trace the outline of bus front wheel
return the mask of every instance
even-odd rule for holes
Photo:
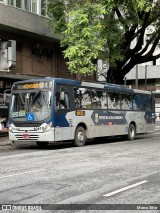
[[[86,133],[85,129],[81,126],[77,127],[77,128],[75,132],[75,136],[74,140],[73,145],[79,147],[84,146],[87,139],[86,134]]]
[[[128,129],[128,139],[130,140],[134,140],[136,135],[136,129],[134,124],[130,124],[129,128]]]

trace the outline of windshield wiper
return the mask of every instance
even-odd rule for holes
[[[29,104],[30,107],[34,102],[37,96],[37,95],[41,93],[41,90],[38,90],[35,95],[34,95],[32,100]]]

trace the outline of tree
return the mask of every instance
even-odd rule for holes
[[[48,0],[48,13],[51,19],[49,26],[54,30],[54,33],[58,33],[61,38],[61,45],[64,49],[64,57],[68,59],[68,68],[73,73],[90,74],[97,70],[94,60],[98,59],[106,60],[109,64],[109,69],[106,78],[107,82],[117,83],[122,84],[124,77],[136,64],[140,64],[160,58],[160,54],[155,55],[155,50],[159,43],[160,37],[160,0]],[[144,37],[146,30],[150,27],[152,27],[152,34],[148,40],[144,45]],[[136,46],[131,46],[132,42],[136,40]]]

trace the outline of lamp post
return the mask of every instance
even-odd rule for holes
[[[136,70],[135,83],[135,88],[138,89],[138,64],[136,64]]]
[[[124,77],[124,84],[126,87],[126,79],[128,78]]]
[[[147,81],[147,65],[145,65],[145,89],[146,91]]]

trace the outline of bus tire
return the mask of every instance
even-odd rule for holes
[[[134,140],[136,135],[136,129],[134,124],[130,124],[128,130],[128,137],[127,135],[128,139],[129,140]]]
[[[47,146],[48,144],[48,142],[36,142],[36,143],[38,146],[43,148]]]
[[[81,126],[78,126],[75,132],[75,136],[73,144],[74,146],[79,147],[84,146],[86,142],[87,138],[85,129]]]
[[[17,147],[14,140],[13,142],[12,140],[12,147],[16,149]]]

